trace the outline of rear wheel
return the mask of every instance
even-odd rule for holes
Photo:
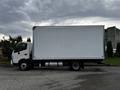
[[[22,71],[25,71],[29,69],[29,64],[25,61],[20,61],[19,65],[19,69]]]
[[[72,62],[71,65],[72,70],[77,71],[79,71],[81,67],[80,68],[80,63],[78,62]]]

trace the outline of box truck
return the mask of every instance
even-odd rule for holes
[[[104,26],[100,25],[92,25],[88,26],[34,26],[33,29],[33,44],[32,44],[29,42],[22,42],[17,44],[15,49],[12,53],[12,58],[11,63],[14,65],[18,65],[20,70],[27,70],[35,66],[40,66],[38,65],[44,66],[49,62],[58,62],[56,63],[62,62],[64,67],[64,65],[66,65],[70,66],[73,70],[79,70],[84,67],[84,63],[89,62],[93,62],[97,63],[102,61],[105,57],[104,56]]]

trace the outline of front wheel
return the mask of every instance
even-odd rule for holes
[[[19,64],[19,68],[21,71],[25,71],[28,70],[29,66],[27,62],[25,61],[21,61]]]

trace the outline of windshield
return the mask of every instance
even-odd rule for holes
[[[15,48],[15,52],[17,52],[27,49],[27,44],[25,43],[21,43],[17,44]]]

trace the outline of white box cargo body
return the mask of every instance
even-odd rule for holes
[[[33,60],[75,60],[91,60],[91,59],[95,60],[104,59],[104,26],[100,25],[102,26],[97,25],[99,26],[38,26],[34,27],[33,32],[33,47],[32,56]]]
[[[70,66],[71,69],[77,71],[84,68],[84,63],[88,62],[91,63],[97,63],[101,62],[104,58],[104,26],[34,26],[33,29],[33,45],[29,42],[21,42],[17,44],[15,49],[12,53],[12,55],[11,64],[18,65],[20,70],[27,70],[32,68],[35,66],[39,66],[43,67],[48,65],[45,65],[48,63],[50,65],[51,61],[52,63],[56,62],[58,67],[60,62],[62,65],[63,66]]]

